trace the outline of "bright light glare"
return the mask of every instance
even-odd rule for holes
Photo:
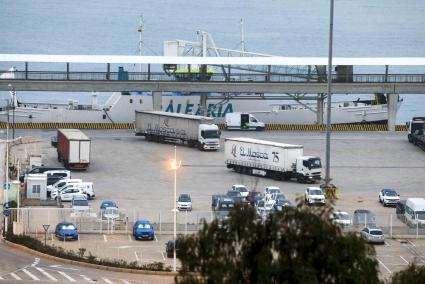
[[[181,165],[181,161],[171,160],[170,163],[170,169],[173,170],[177,170],[179,169]]]

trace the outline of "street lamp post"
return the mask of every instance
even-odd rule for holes
[[[174,172],[174,188],[173,186],[174,193],[173,208],[174,220],[173,241],[173,271],[176,272],[176,222],[176,217],[177,211],[176,207],[177,195],[177,188],[176,184],[177,180],[177,171],[181,166],[181,161],[177,161],[176,146],[174,146],[174,158],[171,162],[171,168]]]
[[[16,92],[14,87],[12,84],[8,84],[9,88],[11,89],[10,94],[11,92],[11,104],[10,104],[12,108],[12,138],[14,141],[15,135],[15,108]],[[8,111],[8,116],[9,116],[9,112]],[[8,118],[8,123],[9,121],[9,117]]]

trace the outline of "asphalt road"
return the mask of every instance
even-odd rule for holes
[[[125,273],[113,272],[89,268],[83,266],[79,266],[60,263],[38,258],[11,248],[2,242],[0,242],[0,283],[27,283],[31,282],[42,283],[105,283],[109,284],[114,283],[128,284],[129,283],[136,284],[174,283],[173,277],[167,276],[146,275]]]

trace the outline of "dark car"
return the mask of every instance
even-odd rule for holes
[[[261,199],[262,197],[262,196],[261,192],[255,191],[249,191],[248,194],[247,198],[246,198],[250,205],[254,206],[256,198],[257,199]]]
[[[155,236],[154,230],[152,225],[151,224],[148,220],[140,220],[136,222],[135,223],[133,227],[133,236],[134,236],[136,240],[141,239],[145,239],[154,240]]]
[[[397,218],[401,220],[402,222],[406,222],[405,212],[406,200],[400,200],[396,205],[396,212]]]
[[[19,181],[23,183],[27,174],[39,174],[47,172],[45,171],[60,170],[67,170],[67,169],[63,167],[59,167],[41,166],[36,166],[38,167],[33,167],[32,169],[25,173],[21,175],[20,174]]]
[[[235,191],[232,190],[228,191],[226,195],[228,195],[226,196],[232,198],[236,196],[241,196],[241,193],[239,191]]]
[[[227,195],[221,194],[214,194],[216,195],[212,195],[212,204],[211,204],[213,212],[216,209],[217,205],[219,199],[227,198]]]
[[[166,248],[166,254],[167,258],[173,258],[174,254],[174,241],[172,240],[170,240],[165,244]],[[176,256],[178,255],[179,247],[179,243],[177,239],[176,241]]]
[[[65,240],[78,240],[78,232],[74,224],[66,222],[62,222],[58,224],[57,225],[55,229],[55,236],[60,239]]]
[[[65,177],[61,176],[63,175],[47,175],[47,187],[48,185],[52,185],[54,184]]]
[[[244,206],[244,205],[248,205],[249,203],[245,197],[241,196],[236,196],[232,197],[233,200],[235,205]]]
[[[353,225],[361,225],[365,227],[376,227],[376,223],[375,216],[370,210],[364,209],[358,209],[354,211],[353,218]]]
[[[275,197],[276,202],[274,205],[274,209],[278,211],[282,210],[285,207],[294,207],[294,206],[286,197],[283,193],[277,193]]]
[[[118,208],[117,204],[114,201],[108,200],[104,201],[103,201],[100,206],[100,209],[103,210],[107,208],[108,207],[113,207]]]

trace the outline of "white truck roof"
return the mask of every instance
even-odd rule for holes
[[[296,149],[301,149],[304,147],[301,145],[297,145],[281,143],[263,140],[250,138],[238,137],[240,138],[226,138],[225,141],[229,141],[242,142],[256,144],[274,146],[283,148]]]
[[[406,206],[409,206],[412,210],[417,211],[425,211],[425,198],[408,198],[406,202]]]
[[[62,133],[68,140],[86,140],[90,141],[90,138],[89,138],[81,131],[77,129],[58,129],[58,131]]]
[[[184,114],[179,113],[175,113],[160,111],[136,111],[136,113],[143,113],[161,115],[165,115],[171,117],[179,118],[183,118],[195,120],[200,120],[213,121],[214,119],[214,118],[196,115]]]

